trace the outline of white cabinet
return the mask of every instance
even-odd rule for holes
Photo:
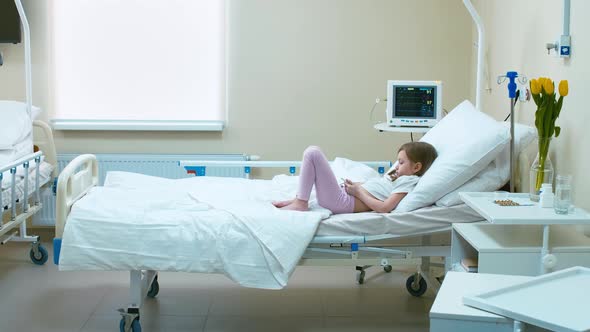
[[[478,258],[478,273],[488,273],[537,276],[537,275],[578,265],[583,266],[590,266],[590,238],[581,231],[580,226],[590,224],[590,215],[582,209],[576,208],[573,214],[559,215],[549,208],[540,208],[538,204],[528,200],[528,194],[511,193],[507,198],[520,202],[526,206],[501,206],[494,203],[494,193],[474,193],[464,192],[459,194],[464,202],[480,214],[488,222],[468,224],[453,224],[451,265],[456,272],[464,270],[460,263],[463,258]]]
[[[498,225],[482,222],[483,223],[453,224],[451,251],[451,265],[454,271],[464,271],[460,263],[463,258],[478,258],[478,273],[485,273],[534,276],[541,274],[541,257],[543,238],[543,225]],[[576,265],[590,267],[590,238],[579,231],[577,226],[565,225],[552,225],[551,230],[551,236],[549,240],[549,250],[556,260],[555,266],[552,270],[558,270]]]

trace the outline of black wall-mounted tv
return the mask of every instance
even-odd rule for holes
[[[0,43],[20,43],[22,38],[21,29],[21,24],[20,17],[17,10],[16,5],[13,0],[0,0]]]

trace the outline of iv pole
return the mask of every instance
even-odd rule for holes
[[[477,44],[478,48],[477,63],[476,90],[476,95],[475,106],[477,110],[481,111],[481,96],[483,76],[485,41],[485,32],[481,18],[478,14],[471,2],[471,0],[462,0],[465,6],[469,12],[478,30],[478,40]],[[510,81],[508,85],[509,95],[511,106],[510,129],[511,140],[510,141],[510,192],[515,192],[515,176],[514,171],[515,167],[514,146],[514,107],[516,94],[515,93],[517,85],[514,80],[519,76],[516,72],[509,72],[504,76],[498,77],[498,85],[507,77]],[[526,77],[521,77],[519,81],[523,84],[526,82]]]
[[[514,172],[516,160],[514,156],[514,136],[515,124],[514,109],[516,101],[516,97],[517,85],[516,81],[521,84],[526,84],[527,80],[526,76],[520,75],[514,71],[510,71],[503,75],[499,76],[497,80],[497,84],[501,84],[507,79],[509,80],[508,87],[509,96],[510,100],[510,134],[511,138],[510,143],[510,192],[515,192],[515,176]]]
[[[25,70],[26,92],[26,107],[27,113],[31,118],[32,114],[32,91],[31,56],[30,33],[30,29],[29,25],[24,9],[22,5],[21,0],[14,0],[18,12],[22,23],[24,39],[25,49]]]

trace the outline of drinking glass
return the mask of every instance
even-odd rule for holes
[[[572,175],[558,175],[556,178],[556,184],[554,200],[554,209],[555,213],[560,214],[569,214],[570,205],[572,204]]]

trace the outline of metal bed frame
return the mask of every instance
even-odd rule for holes
[[[407,279],[406,288],[412,296],[421,296],[427,289],[428,284],[437,292],[439,286],[429,280],[428,272],[431,264],[429,257],[435,256],[450,257],[450,246],[428,246],[430,233],[423,237],[423,246],[413,247],[385,247],[371,246],[372,242],[386,239],[399,238],[388,234],[373,236],[318,236],[314,237],[298,265],[313,266],[351,266],[356,268],[358,284],[364,283],[365,271],[370,266],[380,266],[386,272],[391,272],[394,266],[415,266],[417,271]],[[59,176],[57,186],[56,229],[54,244],[54,263],[58,265],[62,237],[68,215],[74,203],[88,193],[91,188],[98,185],[98,165],[95,155],[85,154],[77,157],[65,167]],[[121,331],[140,331],[139,312],[146,297],[153,298],[159,293],[158,273],[153,270],[130,270],[130,301],[127,307],[119,310],[122,316],[119,326]],[[252,167],[289,167],[290,173],[294,174],[301,162],[237,161],[180,161],[179,165],[183,167],[190,173],[201,176],[206,175],[206,167],[243,167],[248,178]],[[371,166],[377,167],[382,174],[391,162],[365,162]]]
[[[35,136],[33,144],[39,147],[40,151],[28,155],[5,165],[0,165],[0,187],[3,181],[11,180],[10,185],[11,193],[9,210],[5,211],[3,206],[0,207],[0,244],[4,244],[9,241],[26,242],[32,243],[32,247],[29,255],[32,262],[39,265],[43,265],[48,260],[48,252],[40,243],[40,237],[35,235],[27,235],[27,219],[41,210],[40,193],[41,186],[40,181],[40,164],[43,159],[56,167],[56,155],[51,128],[44,122],[36,120],[33,123],[33,129],[37,130],[38,135],[33,135]],[[18,166],[22,166],[25,171],[24,180],[24,192],[22,198],[18,198],[16,192],[16,172]],[[32,163],[36,164],[34,179],[34,186],[33,193],[29,192],[30,180],[29,169]],[[10,175],[10,179],[4,179],[2,172],[9,171]],[[2,202],[3,194],[0,190],[0,202]],[[57,170],[54,169],[53,175],[57,175]],[[10,232],[18,227],[19,231]]]

